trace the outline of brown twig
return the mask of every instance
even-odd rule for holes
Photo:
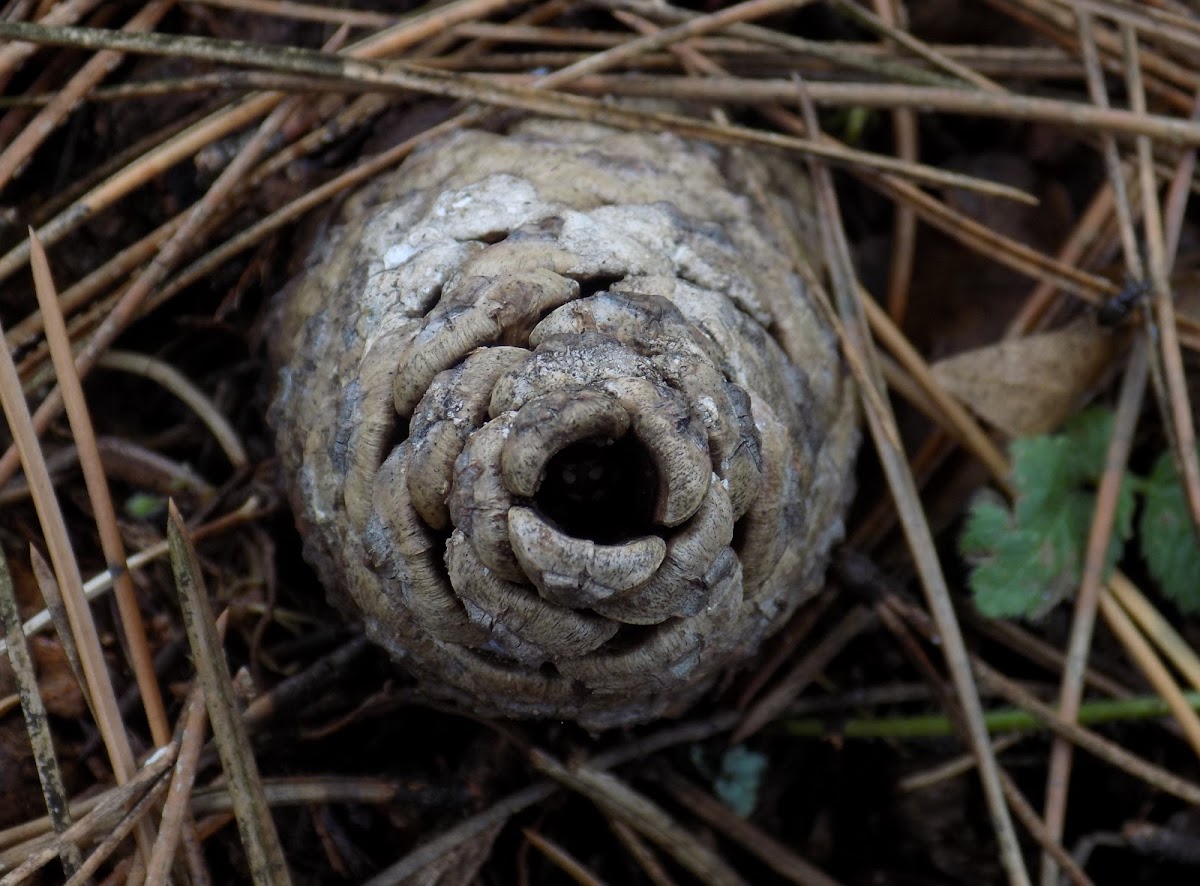
[[[917,221],[911,207],[901,204],[895,207],[892,225],[892,241],[885,303],[890,317],[898,325],[903,325],[907,311],[916,249]],[[919,154],[918,118],[911,109],[898,109],[892,112],[893,136],[897,155],[908,161],[916,161]],[[897,0],[874,0],[874,5],[881,25],[902,45],[908,34],[896,26],[903,11]],[[931,49],[934,63],[949,62],[948,72],[972,82],[970,69],[958,64]],[[927,48],[922,41],[916,40],[917,51]],[[853,4],[843,4],[842,9],[860,9]],[[982,78],[981,87],[990,85],[986,78]]]
[[[724,860],[671,818],[665,811],[615,777],[588,764],[568,768],[547,753],[534,749],[531,753],[531,761],[534,767],[560,784],[588,798],[609,815],[623,822],[648,839],[673,858],[682,867],[705,883],[715,886],[740,886],[746,882]]]
[[[1200,657],[1161,612],[1155,608],[1140,590],[1124,575],[1117,573],[1108,581],[1107,589],[1121,606],[1138,624],[1149,638],[1153,640],[1194,689],[1200,690]]]
[[[0,36],[32,38],[51,45],[75,45],[87,48],[105,48],[262,67],[359,82],[365,87],[413,91],[569,119],[578,119],[641,131],[672,131],[686,137],[701,138],[721,144],[760,144],[822,157],[830,161],[899,174],[929,184],[965,188],[1021,200],[1029,199],[1018,190],[920,164],[911,164],[889,157],[745,127],[708,124],[679,114],[641,112],[581,97],[466,75],[438,71],[400,62],[381,62],[293,48],[285,52],[253,43],[196,37],[148,34],[130,35],[98,29],[78,28],[45,29],[33,24],[0,22]],[[1169,118],[1159,121],[1167,134],[1162,137],[1200,143],[1200,125]],[[574,66],[540,79],[545,87],[583,76]],[[585,67],[588,72],[596,66],[590,62]],[[1120,127],[1120,118],[1110,124]]]
[[[528,842],[533,846],[570,879],[581,886],[605,886],[603,882],[572,855],[554,841],[528,827],[521,830]]]
[[[58,854],[60,845],[67,842],[82,843],[95,833],[112,828],[118,816],[129,819],[129,815],[123,815],[157,785],[175,760],[178,746],[171,744],[156,751],[128,781],[94,800],[88,811],[75,821],[73,825],[53,840],[44,841],[41,846],[21,851],[20,863],[11,869],[0,881],[0,886],[14,886],[25,881],[31,874],[47,864]],[[5,853],[5,863],[12,863]],[[161,783],[165,787],[165,779]]]
[[[1101,590],[1098,604],[1107,624],[1154,688],[1166,703],[1183,732],[1184,736],[1196,755],[1200,758],[1200,718],[1192,708],[1170,672],[1157,656],[1148,641],[1143,637],[1130,617],[1117,603],[1107,588]]]
[[[355,27],[383,28],[397,24],[400,17],[376,12],[334,8],[323,5],[282,0],[188,0],[188,2],[208,6],[302,21],[311,21]]]
[[[71,547],[64,519],[53,490],[11,356],[6,348],[0,351],[0,399],[29,483],[71,625],[79,650],[86,685],[103,739],[118,783],[126,783],[134,774],[133,752],[120,715],[114,690],[103,656],[98,633],[85,599],[79,567]],[[139,827],[139,843],[146,852],[152,840],[149,831]]]
[[[677,886],[651,849],[632,828],[617,819],[609,818],[608,822],[611,829],[654,886]]]
[[[193,540],[199,540],[211,537],[262,517],[266,512],[258,498],[250,497],[239,508],[192,530]],[[161,541],[127,558],[127,569],[135,570],[166,555],[168,551],[167,541]],[[83,593],[89,602],[112,588],[114,573],[108,569],[83,584]],[[44,611],[31,616],[24,624],[23,632],[27,637],[44,630],[54,621],[52,613]],[[0,639],[0,654],[7,650],[4,641]],[[46,586],[43,582],[42,587],[44,596]],[[35,572],[38,558],[34,558]],[[48,598],[46,604],[51,605]]]
[[[190,694],[181,719],[180,749],[170,783],[170,788],[164,805],[157,839],[146,866],[146,882],[151,883],[167,882],[170,868],[174,860],[175,852],[184,830],[191,828],[189,805],[205,736],[205,699],[202,691],[197,684]]]
[[[794,665],[773,689],[748,708],[731,738],[732,743],[740,743],[780,715],[797,696],[814,680],[818,677],[847,644],[876,623],[871,610],[855,607]]]
[[[63,318],[58,309],[56,293],[46,255],[31,230],[31,256],[36,292],[57,377],[76,444],[90,502],[93,509],[103,551],[110,570],[115,574],[114,589],[133,669],[155,746],[164,746],[170,739],[170,731],[147,640],[145,628],[126,561],[124,544],[117,524],[116,515],[96,444],[95,433],[75,365]]]
[[[667,788],[680,805],[758,858],[784,879],[799,886],[837,886],[837,882],[797,853],[792,848],[769,836],[749,821],[740,817],[714,797],[677,774],[668,770],[663,777]]]
[[[123,59],[123,54],[111,51],[101,51],[85,63],[71,79],[16,137],[0,153],[0,192],[16,176],[35,150],[62,122],[84,94],[119,65]],[[145,33],[153,29],[172,7],[176,0],[151,0],[125,26],[124,31],[131,34]]]
[[[173,570],[188,638],[223,769],[230,781],[236,819],[255,881],[287,884],[291,881],[246,731],[237,709],[228,668],[194,548],[182,517],[172,501],[169,505],[168,532]]]
[[[237,432],[226,418],[222,415],[209,396],[185,375],[168,364],[150,355],[115,350],[111,350],[98,359],[97,367],[133,374],[154,381],[183,402],[209,431],[234,468],[243,468],[250,462],[245,447]]]
[[[46,711],[38,686],[32,658],[26,641],[21,631],[21,623],[6,558],[0,554],[0,623],[6,637],[11,638],[8,650],[19,692],[23,711],[46,806],[54,830],[60,835],[70,827],[71,821],[66,792],[54,747]],[[67,840],[62,846],[61,859],[64,870],[69,877],[83,862],[78,846]]]
[[[74,24],[80,20],[99,4],[99,0],[65,0],[65,2],[57,3],[38,20],[40,24],[47,26],[57,26]],[[37,50],[37,45],[32,43],[12,42],[0,47],[0,89],[7,85],[9,77],[21,64]]]
[[[1169,414],[1166,423],[1173,431],[1172,444],[1194,528],[1200,538],[1200,458],[1197,454],[1194,421],[1184,373],[1169,279],[1169,264],[1153,164],[1153,147],[1149,138],[1140,135],[1136,141],[1149,275],[1152,285],[1152,306],[1157,328],[1157,350],[1169,401]],[[1122,36],[1128,62],[1127,75],[1132,108],[1137,113],[1146,113],[1146,98],[1142,85],[1136,36],[1127,25],[1122,25]]]
[[[1059,714],[1069,720],[1076,720],[1082,697],[1083,677],[1089,653],[1117,506],[1149,370],[1149,352],[1144,338],[1129,357],[1089,532],[1081,581],[1076,601],[1059,695]],[[1052,744],[1048,767],[1044,809],[1045,826],[1054,841],[1061,839],[1065,822],[1072,757],[1072,744],[1060,738]],[[1133,229],[1133,219],[1125,187],[1125,177],[1112,136],[1103,137],[1103,151],[1129,275],[1140,280],[1142,267]],[[1090,16],[1078,13],[1080,38],[1092,101],[1102,108],[1109,104],[1095,47]],[[1044,856],[1041,877],[1043,886],[1051,886],[1057,879],[1058,859]]]
[[[871,401],[863,397],[867,419],[928,603],[942,638],[942,650],[956,688],[969,743],[978,760],[978,768],[1005,870],[1012,884],[1027,884],[1029,880],[1003,793],[998,765],[992,753],[978,694],[970,669],[969,659],[931,533],[913,479],[902,450],[890,441],[898,439],[895,418],[888,406],[882,413],[871,409]],[[850,337],[850,346],[862,353],[874,371],[869,383],[882,392],[884,388],[872,347],[862,299],[840,217],[840,210],[828,170],[814,159],[811,164],[822,219],[821,232],[839,311]],[[800,97],[806,125],[811,133],[819,131],[815,110],[802,91]]]

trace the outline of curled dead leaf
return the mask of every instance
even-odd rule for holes
[[[1076,411],[1102,380],[1118,350],[1119,335],[1110,330],[1099,328],[1090,318],[1083,318],[1062,329],[981,347],[939,361],[932,366],[933,375],[942,386],[991,424],[1012,438],[1045,433],[1055,428]]]

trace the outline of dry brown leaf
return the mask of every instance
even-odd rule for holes
[[[937,362],[931,367],[938,382],[991,424],[1012,437],[1028,436],[1048,432],[1056,427],[1076,410],[1089,391],[1093,390],[1111,363],[1119,342],[1119,334],[1097,327],[1091,318],[1084,318],[1062,329],[974,349]]]
[[[61,644],[55,639],[44,637],[35,637],[30,639],[31,650],[36,664],[39,677],[38,681],[44,705],[49,713],[64,718],[78,718],[84,716],[87,711],[83,695]]]

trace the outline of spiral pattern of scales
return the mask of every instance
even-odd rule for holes
[[[418,151],[399,171],[359,193],[280,300],[272,344],[279,371],[272,421],[307,554],[335,599],[364,622],[370,636],[418,676],[425,691],[484,714],[571,718],[597,729],[680,712],[732,665],[745,659],[822,581],[829,548],[839,536],[856,433],[852,395],[833,338],[792,266],[784,237],[747,194],[764,183],[804,245],[813,238],[804,180],[793,166],[756,162],[670,136],[623,133],[595,126],[528,119],[502,134],[466,130]]]

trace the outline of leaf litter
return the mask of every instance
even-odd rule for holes
[[[105,322],[121,295],[123,281],[155,254],[170,230],[148,235],[156,227],[181,223],[208,185],[185,162],[212,140],[257,123],[270,109],[247,91],[257,85],[320,91],[302,115],[289,119],[244,180],[252,185],[209,200],[209,215],[147,279],[146,305],[157,312],[132,326],[131,299],[97,341],[123,330],[122,347],[151,352],[182,368],[207,396],[214,415],[226,415],[249,456],[249,466],[233,470],[190,410],[166,406],[151,381],[89,383],[89,403],[102,433],[130,438],[208,482],[179,493],[177,505],[195,527],[202,567],[213,597],[233,604],[226,650],[232,665],[247,665],[260,693],[254,709],[274,711],[251,721],[266,793],[294,868],[364,879],[418,853],[447,872],[456,858],[497,881],[531,868],[535,881],[559,870],[550,857],[529,854],[516,828],[504,826],[513,816],[613,881],[651,875],[611,830],[578,825],[610,814],[582,794],[568,797],[538,780],[527,752],[533,746],[569,759],[589,758],[588,767],[617,766],[617,784],[592,778],[607,798],[648,799],[652,806],[622,805],[645,829],[653,823],[629,809],[655,809],[707,837],[720,819],[696,819],[653,791],[655,774],[694,775],[672,748],[700,743],[720,760],[721,734],[737,726],[737,714],[708,716],[714,704],[642,736],[596,738],[550,725],[486,724],[416,705],[395,673],[334,626],[300,560],[297,540],[277,513],[260,420],[255,417],[253,317],[264,295],[288,275],[278,257],[291,237],[287,227],[308,203],[263,216],[297,191],[315,193],[354,162],[356,144],[394,153],[379,165],[396,162],[405,139],[451,112],[448,103],[400,95],[351,110],[343,93],[368,88],[345,81],[229,78],[220,97],[240,102],[148,165],[133,161],[121,179],[92,178],[101,164],[87,148],[103,141],[109,154],[195,106],[191,92],[138,100],[161,110],[148,125],[122,124],[113,110],[124,106],[85,102],[64,119],[67,125],[24,158],[23,169],[0,195],[14,219],[1,258],[6,326],[17,331],[26,394],[42,396],[50,375],[44,370],[40,317],[18,276],[28,266],[24,224],[35,220],[49,245],[51,266],[68,294],[68,331],[77,344]],[[859,148],[892,149],[880,123],[893,106],[917,103],[934,111],[994,112],[1041,120],[1037,130],[988,122],[986,135],[1066,182],[1071,204],[1082,205],[1100,187],[1095,139],[1117,126],[1161,138],[1149,160],[1164,182],[1181,156],[1172,134],[1190,138],[1191,95],[1200,85],[1187,11],[1164,0],[1131,11],[1126,5],[1085,4],[1097,11],[1094,42],[1110,67],[1128,56],[1121,26],[1136,25],[1146,88],[1152,99],[1149,112],[1092,105],[1084,84],[1077,22],[1034,0],[999,5],[1018,15],[940,3],[945,12],[932,18],[940,30],[938,45],[902,50],[839,17],[835,5],[743,4],[717,29],[710,18],[692,26],[690,43],[647,44],[579,91],[646,92],[647,79],[636,70],[639,61],[655,72],[650,85],[663,94],[688,94],[682,59],[724,64],[737,79],[712,85],[739,124],[758,127],[760,141],[796,135],[793,70],[812,83],[815,102],[841,103],[851,110],[873,100]],[[997,863],[988,817],[971,808],[969,791],[920,792],[903,805],[888,802],[898,769],[925,770],[939,765],[962,744],[935,746],[907,741],[886,745],[841,739],[837,723],[853,711],[877,719],[889,713],[956,709],[937,664],[939,648],[922,635],[919,612],[907,608],[903,619],[857,619],[801,698],[832,704],[823,741],[797,741],[767,729],[746,745],[770,763],[748,826],[845,882],[863,878],[938,878],[950,882],[1019,881]],[[1117,275],[1104,276],[1115,252],[1115,226],[1084,239],[1098,247],[1078,261],[1058,258],[1059,245],[1074,233],[1016,228],[990,235],[949,214],[936,198],[853,166],[839,183],[854,228],[888,238],[891,199],[911,201],[920,219],[911,266],[914,281],[968,301],[974,289],[970,271],[957,276],[922,258],[931,242],[927,223],[1018,273],[1004,282],[1012,306],[1025,302],[1026,277],[1051,281],[1048,343],[1010,357],[982,351],[965,373],[986,383],[989,360],[1000,386],[992,391],[955,389],[953,380],[933,376],[982,418],[1017,437],[1052,430],[1098,387],[1106,398],[1103,367],[1126,359],[1121,351],[1104,355],[1102,335],[1080,345],[1076,356],[1064,332],[1083,303],[1095,306],[1122,290]],[[1012,508],[994,498],[976,530],[976,551],[1035,577],[1025,598],[1046,609],[1046,591],[1069,593],[1078,579],[1105,444],[1095,427],[1071,442],[1027,442],[1014,447]],[[569,41],[571,30],[629,44],[631,19],[554,5],[523,10],[500,1],[419,10],[399,20],[391,48],[443,70],[467,69],[500,81],[534,62],[557,68],[595,58],[595,47]],[[1121,482],[1112,538],[1103,549],[1106,568],[1123,536],[1134,538],[1109,581],[1124,610],[1150,626],[1154,620],[1121,583],[1126,571],[1145,577],[1148,603],[1191,605],[1195,559],[1185,554],[1192,528],[1170,446],[1154,446],[1156,463],[1127,493]],[[1166,783],[1138,769],[1145,783],[1112,776],[1106,765],[1081,757],[1071,786],[1066,834],[1038,831],[1036,816],[1019,819],[1031,868],[1040,839],[1076,877],[1058,843],[1119,832],[1124,824],[1167,826]],[[313,48],[335,37],[337,24],[296,24],[274,3],[222,3],[233,11],[190,4],[164,17],[161,31]],[[173,722],[181,716],[194,671],[181,653],[180,621],[168,573],[150,557],[133,573],[159,681]],[[71,795],[113,785],[93,727],[77,706],[52,711],[51,723]],[[189,864],[206,864],[224,880],[245,876],[240,840],[229,826],[228,807],[194,806]],[[968,475],[964,462],[924,418],[902,410],[904,439],[925,495]],[[1190,869],[1176,857],[1147,855],[1142,842],[1096,843],[1082,873],[1097,882],[1130,882],[1133,871],[1161,882]],[[78,475],[52,466],[82,576],[101,587],[108,569]],[[6,95],[59,91],[71,73],[53,65],[63,50],[0,52],[0,77],[13,73]],[[883,531],[866,551],[902,582],[884,600],[905,601],[911,560],[888,534],[890,505],[864,463],[859,511],[877,510]],[[922,109],[919,143],[904,160],[941,165],[948,147],[979,153],[971,124]],[[1195,757],[1169,733],[1150,726],[1110,733],[1135,754],[1166,760],[1181,777],[1200,777]],[[14,828],[0,833],[0,851],[10,864],[41,831],[19,829],[37,819],[35,779],[4,787]],[[860,587],[843,575],[807,626],[803,610],[781,641],[811,633],[819,640],[861,603],[846,589]],[[1091,663],[1127,685],[1138,686],[1152,665],[1099,635]],[[973,628],[967,642],[994,663],[1051,692],[1059,676],[1012,650],[983,645]],[[763,841],[716,845],[755,882],[788,869]],[[30,543],[42,544],[31,509],[13,504],[4,513],[4,551],[20,570]],[[937,348],[956,333],[918,303],[896,313],[911,338]],[[51,6],[47,23],[122,26],[118,13],[68,1]],[[164,526],[118,513],[116,520],[130,550],[163,550]],[[123,693],[130,689],[113,619],[102,605],[91,616],[103,627],[104,657]],[[1010,311],[973,323],[972,308],[963,309],[974,338],[958,337],[956,351],[994,345]],[[695,20],[695,12],[636,2],[619,5],[664,29]],[[903,86],[949,77],[954,91],[881,89],[861,73],[872,58],[890,65],[874,76]],[[986,97],[974,77],[963,87],[944,58],[983,69],[999,89]],[[1145,436],[1168,440],[1176,402],[1144,417]],[[1029,71],[1044,65],[1067,104],[1037,99]],[[124,728],[145,758],[150,736],[142,719],[124,715]],[[39,425],[50,454],[62,445],[65,425],[53,425],[46,409]],[[102,870],[118,878],[132,859],[132,841],[123,842]],[[201,757],[197,785],[220,790],[215,756]],[[8,140],[29,119],[27,109],[7,108],[0,129]],[[0,725],[0,747],[25,739],[25,726],[12,716]],[[1024,742],[1025,757],[998,756],[1003,772],[1045,751],[1039,739]],[[45,202],[72,189],[91,193],[85,210]],[[1047,612],[1037,631],[1054,641],[1066,606]],[[132,58],[107,84],[135,80],[150,68]],[[999,404],[1029,390],[1036,402],[1005,418]],[[1181,344],[1192,347],[1198,327],[1182,315],[1178,319]],[[50,707],[52,679],[64,666],[43,664],[42,690]],[[14,2],[3,11],[14,19],[46,9]],[[1063,113],[1077,108],[1083,130],[1057,127]],[[1026,29],[1033,24],[1060,47],[1035,46]],[[123,501],[146,487],[127,479],[115,480]],[[818,38],[824,55],[809,54],[789,40]],[[115,832],[120,815],[106,810],[97,836]],[[903,372],[887,371],[894,391],[915,389]],[[394,4],[358,4],[360,11],[395,16]],[[933,828],[931,810],[967,829]],[[151,810],[154,802],[138,805],[135,795],[110,808]],[[1090,726],[1075,738],[1100,753]],[[357,27],[387,27],[382,19],[344,21]],[[984,52],[973,43],[994,36],[999,44]],[[789,47],[783,69],[769,54]],[[867,583],[872,594],[884,593],[885,581]],[[1009,790],[1012,809],[1030,811]],[[1069,204],[1066,218],[1073,224],[1081,210]],[[526,30],[470,31],[488,25]],[[109,475],[113,452],[100,448]],[[1140,309],[1125,323],[1140,328]]]

